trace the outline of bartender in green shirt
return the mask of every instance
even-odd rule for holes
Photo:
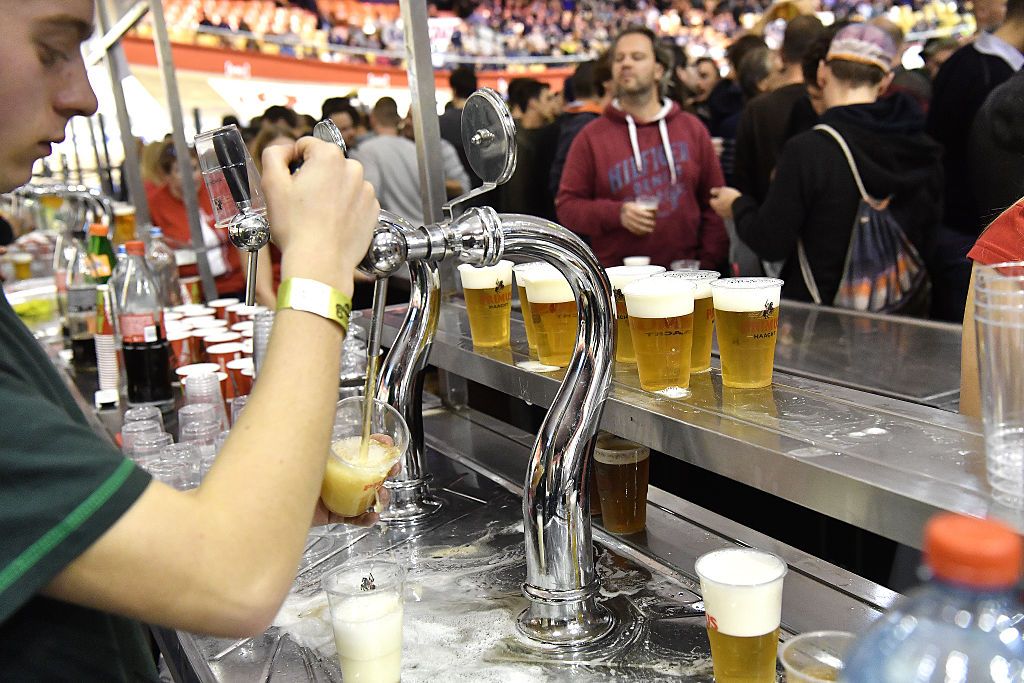
[[[330,437],[344,327],[335,318],[280,306],[265,363],[246,410],[200,488],[184,494],[155,481],[92,431],[41,349],[13,313],[5,297],[0,297],[0,664],[4,680],[156,681],[155,669],[140,622],[229,637],[258,634],[268,626],[292,584],[311,520],[319,511],[318,498]],[[0,193],[29,181],[33,162],[49,154],[73,116],[94,114],[98,104],[88,82],[80,45],[93,33],[93,0],[22,0],[4,4],[4,36],[0,49]],[[292,145],[273,147],[263,156],[264,186],[275,242],[283,253],[282,277],[311,280],[350,297],[354,267],[366,251],[379,206],[357,163],[344,159],[338,148],[306,137]],[[297,158],[305,162],[293,176],[287,166]]]

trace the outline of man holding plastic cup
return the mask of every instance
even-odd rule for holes
[[[0,373],[0,525],[5,531],[0,540],[0,647],[6,680],[159,681],[144,623],[225,637],[252,636],[266,630],[292,586],[312,517],[328,520],[318,501],[330,442],[345,325],[341,315],[288,299],[281,300],[257,387],[211,470],[197,489],[184,493],[154,480],[94,432],[40,346],[0,294],[0,343],[6,363]],[[5,39],[0,44],[0,101],[0,192],[6,193],[30,180],[33,162],[51,152],[74,115],[90,116],[97,108],[80,49],[94,32],[92,0],[26,0],[5,5]],[[300,279],[342,303],[352,295],[354,269],[366,253],[380,208],[358,165],[331,145],[306,137],[292,145],[273,147],[265,152],[263,184],[274,241],[282,252],[282,279]],[[293,176],[287,167],[297,159],[305,162]]]

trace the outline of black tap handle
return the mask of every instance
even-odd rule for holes
[[[230,135],[215,135],[212,139],[216,156],[233,199],[237,203],[246,202],[251,199],[247,172],[246,151],[244,145],[238,137]]]

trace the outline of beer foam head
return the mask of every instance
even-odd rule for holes
[[[519,280],[521,286],[525,286],[523,280],[532,272],[542,272],[547,271],[554,272],[558,272],[554,266],[542,261],[535,261],[513,265],[513,271],[517,280]]]
[[[391,468],[401,454],[397,447],[383,444],[372,438],[364,455],[361,448],[362,440],[361,435],[352,437],[346,437],[333,441],[331,448],[332,454],[343,462],[352,467],[371,469]]]
[[[597,462],[610,465],[621,465],[636,464],[649,457],[649,448],[636,443],[608,433],[603,433],[598,437],[594,455]]]
[[[696,286],[694,293],[694,299],[704,299],[712,296],[711,282],[720,279],[720,273],[716,271],[704,270],[692,270],[690,271],[674,271],[662,273],[654,276],[660,278],[685,280],[694,282]]]
[[[464,289],[493,289],[503,286],[511,286],[512,280],[512,272],[513,262],[501,259],[496,265],[479,267],[471,264],[463,264],[458,267]]]
[[[629,283],[623,289],[627,313],[630,317],[645,318],[663,318],[676,317],[691,314],[694,309],[694,293],[696,285],[692,282],[676,279],[667,279],[646,277]]]
[[[737,312],[754,312],[764,310],[770,302],[776,309],[780,303],[782,280],[771,278],[758,278],[728,278],[716,280],[711,283],[714,306],[717,310]]]
[[[747,548],[732,548],[712,552],[699,557],[694,568],[700,579],[702,594],[710,627],[715,628],[722,634],[740,637],[753,637],[769,633],[779,627],[781,620],[781,602],[784,578],[788,568],[781,559],[769,553]]]
[[[528,299],[531,304],[556,303],[575,301],[575,297],[568,282],[562,274],[552,266],[550,270],[544,269],[528,270],[524,275],[525,285]]]
[[[646,266],[616,266],[607,268],[606,272],[614,290],[620,290],[626,285],[640,278],[647,277],[664,272],[665,268],[661,266],[651,265]]]

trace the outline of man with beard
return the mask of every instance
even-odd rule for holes
[[[677,104],[661,97],[662,83],[671,61],[657,50],[657,36],[647,28],[626,28],[612,45],[612,75],[617,95],[600,117],[585,126],[570,148],[556,202],[558,217],[569,228],[590,238],[595,253],[604,266],[619,265],[625,256],[646,255],[656,264],[667,266],[675,259],[699,259],[705,268],[715,268],[726,261],[729,241],[722,221],[709,206],[710,190],[723,182],[721,169],[707,130],[695,116],[682,112]],[[657,208],[650,208],[648,201],[656,200]]]

